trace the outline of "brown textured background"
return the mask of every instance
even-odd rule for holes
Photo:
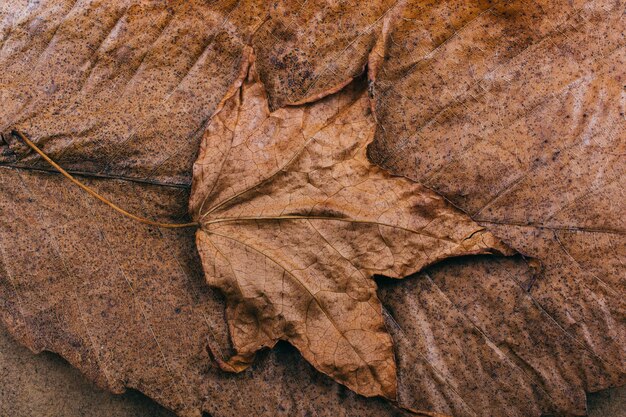
[[[38,416],[61,417],[69,416],[100,417],[176,417],[173,413],[136,391],[128,391],[122,395],[115,395],[97,388],[56,354],[46,352],[35,356],[26,348],[14,341],[4,328],[0,326],[0,412],[0,416],[27,417]],[[588,408],[590,417],[621,417],[625,415],[626,405],[626,386],[611,389],[588,395]]]
[[[238,63],[238,38],[223,23],[225,14],[240,26],[256,28],[260,22],[245,22],[245,16],[260,15],[234,6],[251,7],[255,2],[220,1],[134,2],[127,0],[74,2],[69,0],[41,2],[6,0],[0,8],[0,16],[6,16],[0,34],[12,34],[3,61],[8,88],[2,91],[1,130],[10,146],[0,146],[3,162],[1,186],[8,188],[6,202],[14,210],[3,227],[20,287],[30,295],[27,327],[15,313],[13,287],[5,286],[8,317],[17,336],[34,349],[55,350],[102,384],[104,374],[93,366],[95,356],[114,372],[114,389],[133,386],[170,405],[179,400],[154,349],[140,313],[143,305],[160,325],[168,358],[178,358],[177,377],[190,376],[195,394],[181,400],[178,406],[210,406],[214,414],[231,415],[257,401],[282,408],[270,412],[304,416],[308,399],[314,398],[309,413],[340,416],[343,409],[361,417],[369,409],[373,416],[396,414],[380,403],[356,397],[312,370],[293,350],[283,347],[252,372],[242,389],[220,373],[196,365],[209,363],[201,344],[206,335],[203,323],[195,323],[193,311],[208,311],[219,328],[222,308],[216,295],[202,287],[202,297],[195,299],[183,272],[163,274],[169,281],[154,275],[154,259],[168,251],[147,250],[143,241],[164,249],[155,232],[132,226],[96,207],[59,178],[31,170],[48,166],[27,155],[8,133],[14,126],[23,130],[67,168],[108,177],[89,182],[135,211],[160,218],[182,210],[187,197],[174,198],[177,191],[117,182],[110,179],[124,175],[150,181],[166,181],[172,186],[187,185],[202,125],[231,81]],[[580,413],[584,407],[583,389],[596,390],[611,383],[605,368],[537,309],[531,296],[523,293],[517,280],[529,278],[521,262],[494,260],[492,266],[480,260],[446,269],[463,280],[452,282],[433,269],[432,279],[411,279],[401,286],[387,285],[381,292],[384,304],[393,310],[393,321],[401,362],[402,399],[412,406],[432,406],[462,410],[465,399],[489,416],[492,409],[509,404],[505,415],[529,415],[529,409],[560,407]],[[318,2],[308,1],[299,14],[280,9],[257,35],[259,59],[266,58],[265,82],[275,89],[275,105],[314,97],[337,86],[361,71],[373,42],[372,32],[394,2],[371,2],[372,16],[357,17],[361,9],[329,10],[323,19],[313,12]],[[82,377],[50,354],[33,355],[4,338],[0,350],[0,416],[159,415],[157,406],[148,406],[139,394],[118,397],[105,394],[80,382]],[[143,302],[137,307],[126,300],[128,289],[118,272],[107,275],[112,263],[92,249],[104,240],[119,241],[119,235],[134,237],[128,246],[115,248],[117,259],[138,260],[146,267],[133,276]],[[109,290],[123,308],[124,321],[110,321],[111,326],[97,326],[99,349],[89,350],[76,306],[92,306],[90,318],[96,323],[110,310],[102,300]],[[606,318],[592,298],[569,297],[558,290],[543,292],[543,299],[559,313],[587,308],[593,324]],[[424,345],[431,327],[405,334],[422,316],[438,332],[431,350],[444,352],[434,365],[447,379],[436,379],[414,345]],[[594,415],[617,416],[624,407],[623,395],[612,391],[591,398]],[[524,35],[516,26],[532,8],[521,2],[499,2],[515,6],[497,19],[511,35]],[[568,28],[598,38],[594,21],[609,22],[599,14],[591,19],[572,19]],[[307,65],[310,55],[293,56],[273,41],[276,36],[282,44],[315,47],[318,66]],[[475,22],[463,32],[470,37],[483,21],[452,2],[441,2],[442,7],[461,12],[465,21]],[[195,254],[184,235],[167,234],[182,260]],[[612,356],[616,354],[603,330],[596,331],[600,343],[589,347]],[[552,2],[556,12],[539,20],[550,23],[578,5]],[[572,277],[572,265],[555,257],[559,264],[546,282],[562,276]],[[69,279],[58,256],[56,244],[80,273]],[[87,232],[80,220],[94,215],[106,233]],[[440,19],[448,13],[435,10],[422,17],[454,27],[455,19]],[[79,279],[94,276],[94,266],[102,267],[95,292]],[[448,38],[434,26],[432,52]],[[525,36],[514,36],[510,53],[527,46]],[[606,0],[585,2],[588,8],[621,3]],[[532,363],[531,377],[524,376],[518,361]],[[181,334],[190,335],[194,350],[180,344]],[[302,92],[290,91],[307,80],[316,80]],[[341,23],[341,40],[327,36]],[[577,40],[574,45],[588,52],[592,43]],[[460,2],[470,5],[491,9],[490,2]],[[579,319],[580,328],[606,329]],[[34,227],[38,216],[48,219],[48,225]],[[552,52],[547,48],[526,48],[527,52]],[[49,294],[64,284],[77,291],[59,291]],[[41,247],[40,254],[30,254],[23,249]],[[596,255],[593,264],[612,265]],[[259,415],[262,404],[253,412],[239,412],[243,415]],[[501,297],[508,302],[495,304],[488,301]],[[459,395],[446,388],[451,384],[459,389]],[[421,299],[427,308],[408,308],[417,305]],[[51,229],[58,238],[44,238]],[[458,345],[469,347],[459,356]],[[489,348],[492,340],[503,348]],[[621,32],[610,30],[612,40]],[[494,13],[480,16],[496,20]],[[197,273],[192,282],[203,282]],[[16,12],[28,4],[22,16]],[[182,305],[182,315],[173,308]]]

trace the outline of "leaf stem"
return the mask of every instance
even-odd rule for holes
[[[113,209],[124,216],[144,224],[155,226],[162,228],[182,228],[199,226],[199,223],[195,222],[185,223],[165,223],[153,221],[149,219],[135,215],[118,206],[106,198],[90,187],[86,185],[67,172],[22,133],[16,129],[12,133],[16,135],[27,145],[38,154],[60,173],[69,180],[95,198]]]

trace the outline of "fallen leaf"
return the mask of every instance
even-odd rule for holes
[[[379,60],[374,79],[374,106],[379,128],[369,153],[374,161],[396,173],[413,179],[438,192],[525,255],[540,260],[543,272],[525,285],[533,297],[563,329],[616,369],[626,374],[625,262],[626,238],[625,201],[622,190],[626,182],[626,127],[624,91],[626,49],[624,45],[624,2],[599,0],[581,3],[544,1],[524,2],[469,2],[465,8],[454,8],[455,1],[444,2],[435,8],[406,4],[389,30],[385,60]]]
[[[444,261],[407,280],[382,282],[379,292],[381,300],[388,309],[385,318],[396,347],[399,372],[399,403],[412,408],[434,410],[454,416],[499,416],[586,415],[585,391],[592,392],[620,382],[623,375],[617,368],[598,357],[582,342],[564,330],[525,289],[523,284],[534,275],[526,262],[518,257],[504,258],[482,256]]]
[[[391,340],[384,326],[373,274],[402,277],[447,257],[483,253],[512,253],[492,236],[433,193],[407,180],[391,176],[366,160],[366,148],[375,130],[364,83],[350,85],[337,94],[309,105],[291,106],[270,112],[266,91],[252,63],[219,106],[207,128],[194,169],[190,209],[193,218],[201,224],[196,240],[208,283],[222,290],[227,298],[227,320],[237,355],[221,367],[238,372],[249,366],[258,350],[284,339],[292,343],[313,366],[362,395],[396,398],[396,370]]]

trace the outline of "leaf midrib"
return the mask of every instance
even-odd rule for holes
[[[463,240],[480,232],[486,230],[483,226],[467,235],[467,237],[458,241],[448,237],[437,236],[422,229],[418,230],[379,221],[358,219],[342,217],[319,216],[301,215],[286,215],[284,216],[254,216],[236,217],[218,218],[203,222],[201,227],[209,231],[207,226],[213,224],[239,222],[240,221],[262,221],[299,220],[313,220],[336,221],[358,224],[368,224],[387,227],[397,229],[443,241],[456,244],[460,244]]]

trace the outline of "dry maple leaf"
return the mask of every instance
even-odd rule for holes
[[[273,346],[279,340],[286,340],[293,344],[313,366],[362,395],[396,398],[396,370],[391,339],[384,326],[373,274],[402,277],[447,257],[483,253],[510,253],[509,249],[440,198],[417,184],[391,176],[366,160],[366,147],[375,132],[365,89],[351,86],[334,95],[310,105],[290,106],[271,112],[264,87],[252,63],[218,107],[208,127],[195,165],[190,205],[191,216],[201,224],[196,239],[208,283],[221,289],[227,297],[227,319],[237,355],[221,367],[235,371],[246,369],[259,349]]]
[[[272,347],[278,339],[291,340],[316,367],[365,396],[381,395],[395,400],[397,386],[391,339],[385,331],[381,311],[371,276],[375,273],[398,276],[450,256],[485,253],[512,253],[507,247],[434,194],[403,179],[393,178],[368,162],[364,151],[374,132],[365,88],[351,88],[316,104],[285,109],[270,113],[263,86],[258,79],[255,68],[245,59],[241,77],[220,106],[207,130],[207,138],[193,174],[199,177],[192,191],[191,206],[199,223],[165,224],[138,217],[120,208],[65,171],[19,131],[15,132],[26,144],[73,183],[133,220],[155,226],[179,228],[201,224],[197,240],[201,255],[209,248],[212,257],[203,256],[214,284],[227,293],[230,308],[231,330],[238,355],[227,363],[220,362],[224,369],[240,371],[250,364],[255,352],[263,346]],[[225,224],[270,222],[263,247],[258,229],[254,240],[241,226],[229,228]],[[240,282],[236,271],[264,276],[261,285]],[[304,229],[287,231],[286,237],[280,238],[291,223],[307,222]],[[251,257],[250,248],[267,262],[261,269]],[[243,175],[254,183],[229,184],[228,180]],[[219,269],[218,256],[224,257],[232,276]],[[220,149],[225,131],[232,134],[225,153]],[[318,242],[300,240],[307,232],[318,234]],[[267,263],[278,269],[281,282],[267,282],[277,278]],[[207,199],[216,197],[217,203],[202,210]],[[255,216],[245,215],[250,208],[263,214]],[[292,278],[295,289],[286,283],[286,277]],[[424,252],[422,257],[412,255],[413,250]],[[218,283],[225,279],[231,279],[226,285]],[[296,268],[284,267],[291,261]],[[259,339],[259,333],[264,333],[268,338]],[[268,300],[260,303],[250,298]],[[239,244],[245,249],[237,253]],[[252,290],[251,296],[242,289]]]

